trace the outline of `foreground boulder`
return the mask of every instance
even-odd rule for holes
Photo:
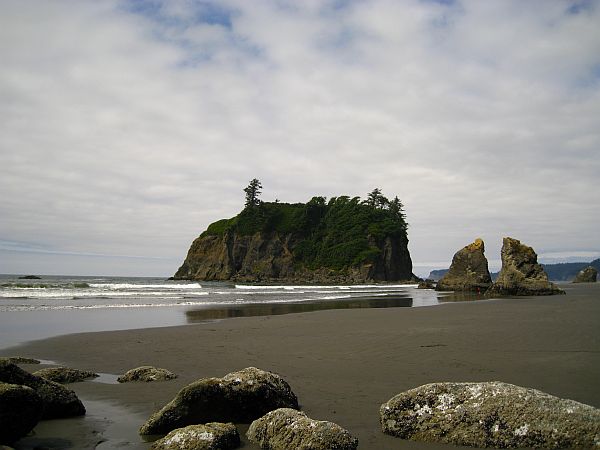
[[[93,372],[63,367],[59,367],[55,368],[47,368],[34,372],[33,375],[52,381],[63,384],[67,384],[71,383],[80,382],[90,378],[100,377],[99,375]]]
[[[154,366],[143,366],[127,371],[124,375],[117,378],[117,381],[121,383],[136,381],[148,382],[159,381],[165,381],[177,378],[177,375],[165,369],[153,367]]]
[[[380,407],[380,422],[384,433],[411,440],[480,447],[591,448],[600,442],[600,410],[571,400],[561,399],[539,391],[500,382],[479,383],[435,383],[422,386],[397,395]]]
[[[10,444],[27,435],[35,426],[41,417],[42,411],[42,401],[38,394],[30,387],[0,382],[0,444]]]
[[[358,446],[358,440],[346,430],[333,422],[313,420],[298,410],[282,408],[270,412],[261,418],[254,421],[248,429],[247,436],[250,441],[260,445],[262,449],[279,450],[295,449],[300,450],[326,450],[330,449],[343,450],[355,450]]]
[[[240,445],[240,437],[235,425],[228,423],[218,423],[214,422],[203,425],[192,425],[182,428],[176,429],[168,434],[163,438],[153,443],[151,450],[225,450],[238,448]]]
[[[43,405],[42,419],[49,419],[85,415],[85,407],[73,391],[68,389],[60,384],[31,374],[11,363],[0,361],[0,382],[27,386],[33,389],[41,398]]]
[[[140,430],[141,435],[164,434],[174,429],[193,424],[212,422],[223,422],[248,423],[274,409],[285,407],[298,409],[298,399],[289,386],[279,375],[252,367],[240,371],[231,373],[222,378],[207,378],[201,379],[183,388],[172,401],[150,417]]]
[[[588,266],[579,272],[578,273],[572,283],[595,283],[597,280],[597,276],[598,272],[596,268],[592,266]]]
[[[537,261],[537,255],[534,250],[530,247],[520,243],[520,241],[506,236],[503,240],[503,244],[501,252],[502,267],[496,281],[488,291],[487,294],[492,295],[512,295],[519,296],[564,294],[564,291],[556,287],[553,283],[549,282],[548,277],[542,266]]]
[[[485,292],[492,284],[491,277],[488,268],[488,262],[484,254],[485,247],[483,240],[478,239],[457,252],[453,257],[449,271],[438,281],[436,289],[439,290],[464,291]]]

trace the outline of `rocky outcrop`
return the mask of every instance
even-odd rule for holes
[[[488,268],[488,262],[484,254],[484,243],[481,239],[477,239],[457,252],[453,257],[451,266],[449,270],[438,282],[436,288],[438,290],[463,291],[485,292],[492,284],[491,277]]]
[[[144,382],[165,381],[177,378],[177,375],[171,372],[166,369],[158,368],[151,366],[143,366],[129,370],[123,375],[117,378],[117,381],[121,383],[127,382],[138,381]]]
[[[578,273],[572,283],[595,283],[597,280],[597,276],[598,272],[596,268],[592,266],[588,266],[582,270]]]
[[[4,383],[0,382],[0,444],[11,444],[29,433],[35,426],[41,417],[42,411],[42,401],[38,394],[32,389],[26,386]]]
[[[367,281],[393,281],[414,279],[412,272],[412,263],[408,249],[408,240],[404,237],[388,237],[377,240],[371,237],[370,244],[380,250],[374,262],[361,264],[341,272],[325,268],[319,268],[312,270],[297,267],[294,258],[294,249],[302,242],[302,238],[293,234],[267,233],[260,232],[247,236],[232,232],[226,232],[222,235],[202,235],[193,242],[183,264],[175,274],[174,279],[211,280],[263,281],[315,282],[320,283],[359,283]]]
[[[93,372],[64,367],[58,367],[56,368],[47,368],[34,372],[33,375],[43,378],[47,380],[63,384],[67,384],[71,383],[80,382],[90,378],[100,377],[99,375]]]
[[[73,391],[66,388],[61,384],[38,377],[27,372],[12,363],[6,362],[0,362],[0,382],[27,386],[31,388],[38,394],[42,401],[43,405],[42,419],[49,419],[85,415],[85,407]]]
[[[435,289],[436,287],[436,283],[433,281],[435,280],[427,279],[425,280],[419,281],[418,286],[417,284],[417,289]]]
[[[154,442],[151,447],[152,450],[225,450],[238,448],[240,445],[240,437],[235,425],[228,423],[213,423],[193,425],[177,429],[169,433],[165,437]]]
[[[480,383],[437,383],[425,385],[397,395],[380,407],[380,421],[384,433],[405,439],[467,446],[504,448],[511,447],[546,448],[593,448],[600,442],[600,410],[571,400],[561,399],[539,391],[499,382]]]
[[[344,450],[355,450],[358,446],[358,440],[346,430],[333,422],[313,420],[298,410],[282,408],[270,412],[261,418],[253,421],[248,430],[247,436],[250,441],[259,445],[264,449],[277,450],[286,450],[290,449],[303,450],[327,450],[331,449]]]
[[[276,374],[252,367],[228,374],[222,378],[207,378],[201,379],[183,388],[172,401],[150,417],[140,430],[141,435],[162,434],[167,433],[171,430],[193,424],[212,422],[223,422],[248,423],[277,408],[285,407],[297,409],[298,403],[297,398],[286,381]]]
[[[487,292],[488,295],[514,295],[519,296],[564,294],[564,291],[556,287],[553,283],[549,282],[548,277],[543,268],[537,261],[537,255],[532,248],[523,244],[518,240],[506,236],[503,240],[503,244],[501,252],[502,268],[496,281]]]

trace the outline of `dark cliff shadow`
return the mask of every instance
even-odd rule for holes
[[[221,307],[216,307],[189,310],[185,312],[188,323],[194,323],[206,321],[240,317],[265,316],[309,312],[322,310],[343,309],[411,307],[413,304],[413,300],[410,296],[393,295],[395,296],[360,297],[356,297],[348,299],[308,301],[295,303],[269,303],[241,305],[225,305]]]

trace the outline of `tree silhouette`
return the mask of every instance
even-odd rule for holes
[[[250,181],[248,186],[243,190],[246,194],[245,199],[245,208],[253,208],[261,203],[259,197],[261,193],[262,185],[258,179],[255,178]]]

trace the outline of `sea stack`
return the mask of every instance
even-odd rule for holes
[[[519,240],[508,237],[503,238],[503,244],[501,252],[502,267],[496,281],[488,291],[487,294],[492,295],[509,295],[520,296],[564,294],[564,292],[548,280],[548,277],[542,266],[537,261],[537,255],[533,248],[523,244]]]
[[[588,266],[582,270],[578,273],[572,283],[595,283],[597,280],[597,276],[598,272],[596,268],[592,266]]]
[[[484,254],[485,247],[483,240],[478,238],[472,243],[459,250],[453,257],[449,271],[438,281],[436,289],[441,290],[464,291],[485,292],[492,284],[491,277],[488,268],[488,262]]]

